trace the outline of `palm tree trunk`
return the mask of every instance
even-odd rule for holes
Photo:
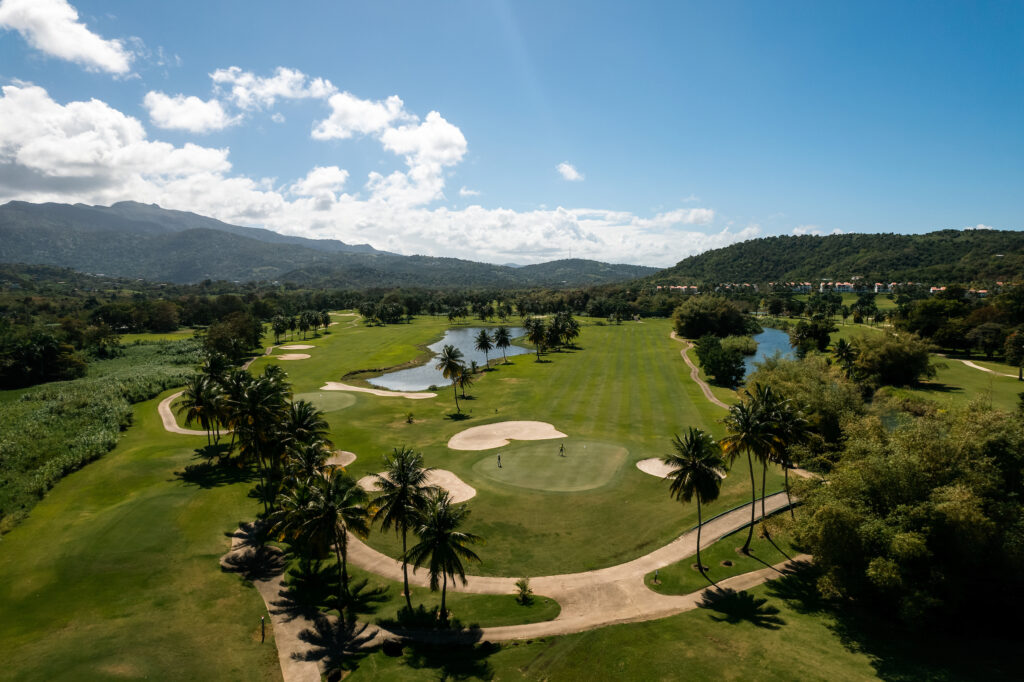
[[[404,585],[405,595],[408,609],[410,614],[412,613],[411,598],[409,587],[407,564],[406,555],[407,557],[407,527],[403,523],[402,530],[403,548],[402,561]]]
[[[460,407],[459,409],[458,395],[456,383],[454,379],[452,383],[453,387],[453,391],[455,399],[457,410],[457,412],[461,412]]]
[[[506,364],[507,364],[507,360],[506,351],[505,347],[502,348],[503,356],[503,363]]]
[[[448,621],[446,606],[446,595],[447,577],[447,573],[443,571],[443,576],[442,595],[440,608],[441,610],[441,615],[442,623],[446,625]]]
[[[701,540],[702,522],[701,500],[699,492],[696,495],[698,516],[697,539],[697,552],[696,550],[698,568],[702,576],[706,578],[709,582],[714,583],[706,574],[702,562],[700,551]]]
[[[742,549],[743,553],[748,554],[752,540],[755,519],[756,505],[756,483],[753,470],[751,453],[748,448],[747,452],[748,464],[752,491],[751,514],[751,520],[746,541]]]
[[[763,463],[762,476],[761,499],[761,508],[762,512],[761,519],[762,527],[766,536],[770,536],[765,525],[766,514],[765,507],[766,479],[766,475],[769,461],[766,458]]]
[[[347,577],[344,566],[344,560],[341,553],[340,546],[341,545],[337,533],[335,536],[335,549],[336,557],[339,568],[339,585],[337,603],[337,607],[341,612],[343,603],[343,593],[346,591],[344,587],[347,581]]]

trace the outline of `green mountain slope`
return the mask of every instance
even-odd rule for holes
[[[823,278],[847,280],[856,276],[872,281],[968,282],[1019,278],[1024,272],[1024,232],[988,230],[945,230],[924,234],[849,234],[822,236],[783,236],[751,240],[690,257],[648,278],[655,283],[751,282],[803,280],[815,282]]]
[[[365,245],[349,245],[336,240],[315,240],[285,236],[267,230],[236,226],[192,213],[165,210],[154,206],[125,201],[110,207],[12,202],[0,207],[0,263],[23,263],[59,266],[114,276],[183,283],[208,279],[236,281],[269,280],[290,281],[311,286],[352,287],[414,285],[435,287],[478,286],[518,287],[529,286],[574,286],[624,281],[654,273],[656,269],[631,265],[614,265],[578,259],[521,267],[510,267],[455,259],[391,254]]]

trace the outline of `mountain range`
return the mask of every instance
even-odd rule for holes
[[[265,229],[233,225],[201,215],[133,202],[119,202],[110,207],[12,201],[0,207],[0,262],[55,265],[93,273],[179,283],[213,280],[244,281],[286,281],[304,285],[358,288],[395,285],[434,287],[471,286],[519,287],[536,286],[578,286],[619,282],[656,273],[656,268],[573,259],[523,266],[496,265],[458,259],[400,255],[375,249],[367,244],[352,245],[336,240],[309,239],[284,235]]]

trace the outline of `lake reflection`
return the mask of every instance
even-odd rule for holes
[[[773,356],[777,351],[786,359],[792,359],[796,357],[787,332],[772,328],[764,328],[763,332],[752,337],[758,344],[756,353],[751,356],[746,356],[744,360],[745,370],[744,376],[748,376],[756,370],[755,364],[762,362],[765,358]]]
[[[427,347],[435,354],[423,365],[387,373],[367,380],[370,384],[391,390],[404,391],[419,391],[428,389],[432,385],[442,387],[450,383],[439,370],[434,369],[436,358],[445,345],[453,345],[463,352],[463,361],[467,366],[474,360],[483,368],[485,361],[485,353],[475,350],[475,338],[483,327],[448,329],[443,338]],[[532,353],[529,349],[514,344],[505,350],[505,356],[511,356]],[[521,327],[508,327],[510,339],[525,335],[525,329]],[[491,360],[502,358],[502,350],[495,348],[488,353]],[[493,337],[494,327],[487,327],[489,334]]]

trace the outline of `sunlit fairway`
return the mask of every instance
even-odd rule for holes
[[[489,372],[479,374],[461,408],[468,419],[452,420],[455,407],[451,386],[439,385],[437,399],[417,400],[352,393],[354,405],[327,413],[336,447],[357,453],[358,458],[347,470],[357,478],[380,471],[382,455],[404,444],[422,451],[428,465],[450,470],[477,490],[467,530],[487,538],[480,552],[484,562],[471,570],[484,575],[543,575],[595,569],[627,561],[662,546],[696,523],[696,509],[670,500],[666,482],[638,471],[634,462],[666,453],[672,434],[694,425],[721,436],[724,410],[709,403],[689,377],[689,371],[680,355],[682,344],[669,338],[670,320],[604,326],[585,319],[578,350],[548,353],[539,364],[532,355],[517,356],[504,365],[499,357]],[[361,377],[426,359],[426,346],[439,338],[449,326],[447,319],[424,316],[412,323],[368,328],[347,317],[317,338],[310,334],[305,341],[316,345],[309,360],[281,363],[298,395],[317,393],[326,381],[338,381],[351,372],[375,370],[343,380],[359,385]],[[559,440],[518,442],[487,452],[451,450],[445,445],[454,434],[473,426],[507,420],[544,420],[566,434],[567,462],[549,462],[540,452],[558,458]],[[705,511],[711,514],[742,504],[749,496],[748,478],[734,475],[727,480],[720,499]],[[372,534],[368,543],[396,557],[400,547],[393,535]],[[510,460],[509,479],[496,478],[486,462],[496,463],[497,451]],[[572,469],[583,455],[574,454],[575,443],[595,451],[587,470]],[[276,360],[271,356],[255,360],[253,373]],[[781,476],[771,471],[768,488],[779,490]],[[521,450],[528,459],[511,462]]]

